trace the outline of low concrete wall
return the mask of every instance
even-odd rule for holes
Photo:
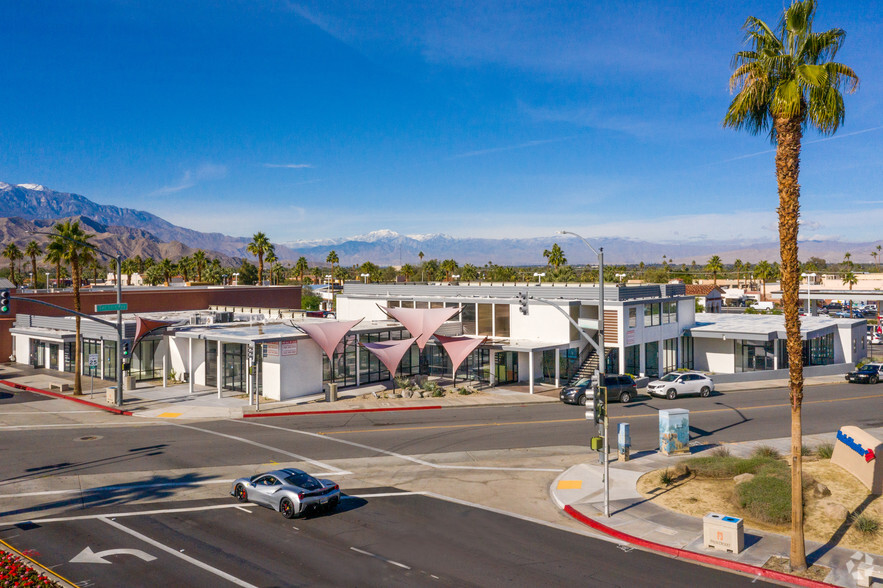
[[[773,370],[749,372],[730,374],[715,374],[709,375],[715,383],[728,383],[760,381],[778,379],[786,379],[790,376],[787,369]],[[843,363],[820,366],[805,366],[803,370],[804,377],[844,374],[854,369],[854,364],[850,363]]]

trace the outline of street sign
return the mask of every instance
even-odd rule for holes
[[[127,310],[127,303],[114,303],[112,304],[101,304],[95,305],[95,312],[123,311]]]
[[[89,362],[89,367],[91,368],[98,367],[99,363],[99,355],[97,354],[89,354],[88,360]]]

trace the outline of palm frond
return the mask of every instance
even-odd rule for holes
[[[792,79],[784,81],[777,86],[773,94],[770,110],[773,116],[791,118],[803,115],[803,99],[799,84],[796,80]]]
[[[828,71],[824,66],[820,65],[801,64],[796,67],[796,76],[801,85],[805,86],[816,87],[824,85],[828,82]]]
[[[859,79],[855,72],[849,67],[843,64],[832,62],[828,62],[823,66],[826,68],[830,81],[831,86],[839,89],[845,81],[846,91],[853,94],[859,87]]]

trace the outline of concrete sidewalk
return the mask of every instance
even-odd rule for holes
[[[707,557],[722,559],[716,565],[732,562],[762,567],[772,555],[788,558],[790,541],[787,536],[750,529],[745,529],[745,549],[739,554],[705,548],[703,544],[703,520],[671,511],[655,504],[636,490],[637,480],[647,472],[676,465],[685,456],[667,456],[659,452],[652,452],[624,462],[610,461],[609,519],[603,516],[604,506],[603,466],[596,463],[585,463],[574,466],[556,478],[550,489],[551,498],[559,508],[570,507],[596,524],[606,526],[609,530],[600,529],[615,537],[620,532],[637,539],[636,543],[647,541],[701,555],[704,562]],[[808,565],[818,564],[832,569],[824,582],[851,588],[857,586],[854,573],[861,562],[883,566],[883,556],[865,553],[845,548],[806,541]],[[787,455],[790,450],[790,438],[746,442],[726,445],[733,456],[748,456],[758,446],[770,446]],[[804,436],[805,444],[811,446],[834,441],[834,433]],[[868,430],[875,436],[883,436],[883,428]]]

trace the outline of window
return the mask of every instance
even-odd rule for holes
[[[693,346],[692,337],[686,335],[681,338],[682,352],[682,356],[681,367],[688,369],[694,369]]]
[[[659,342],[649,342],[645,344],[645,371],[647,376],[654,378],[659,375]]]
[[[637,324],[637,308],[633,307],[628,307],[628,328],[636,328]]]
[[[497,337],[510,337],[510,305],[506,304],[498,304],[494,306],[494,335]]]
[[[413,304],[415,304],[415,308],[422,309],[428,309],[429,305],[428,301],[418,301]]]
[[[638,345],[626,346],[624,350],[625,373],[637,376],[640,372],[640,346]]]
[[[493,304],[477,304],[477,334],[483,336],[493,336]]]
[[[389,308],[397,308],[401,306],[401,302],[397,300],[390,300],[392,301],[388,301],[387,306]]]
[[[663,310],[663,323],[677,323],[677,301],[668,301],[663,303],[662,302]]]
[[[463,304],[461,315],[463,326],[463,333],[466,335],[476,335],[476,305],[472,303]]]
[[[661,325],[660,316],[660,303],[650,303],[644,305],[644,327]]]
[[[677,338],[672,338],[663,341],[663,372],[669,372],[677,370]]]
[[[774,361],[775,351],[775,342],[771,341],[760,342],[750,341],[737,341],[735,347],[736,350],[735,367],[736,372],[745,372],[769,370],[773,370],[775,365]]]

